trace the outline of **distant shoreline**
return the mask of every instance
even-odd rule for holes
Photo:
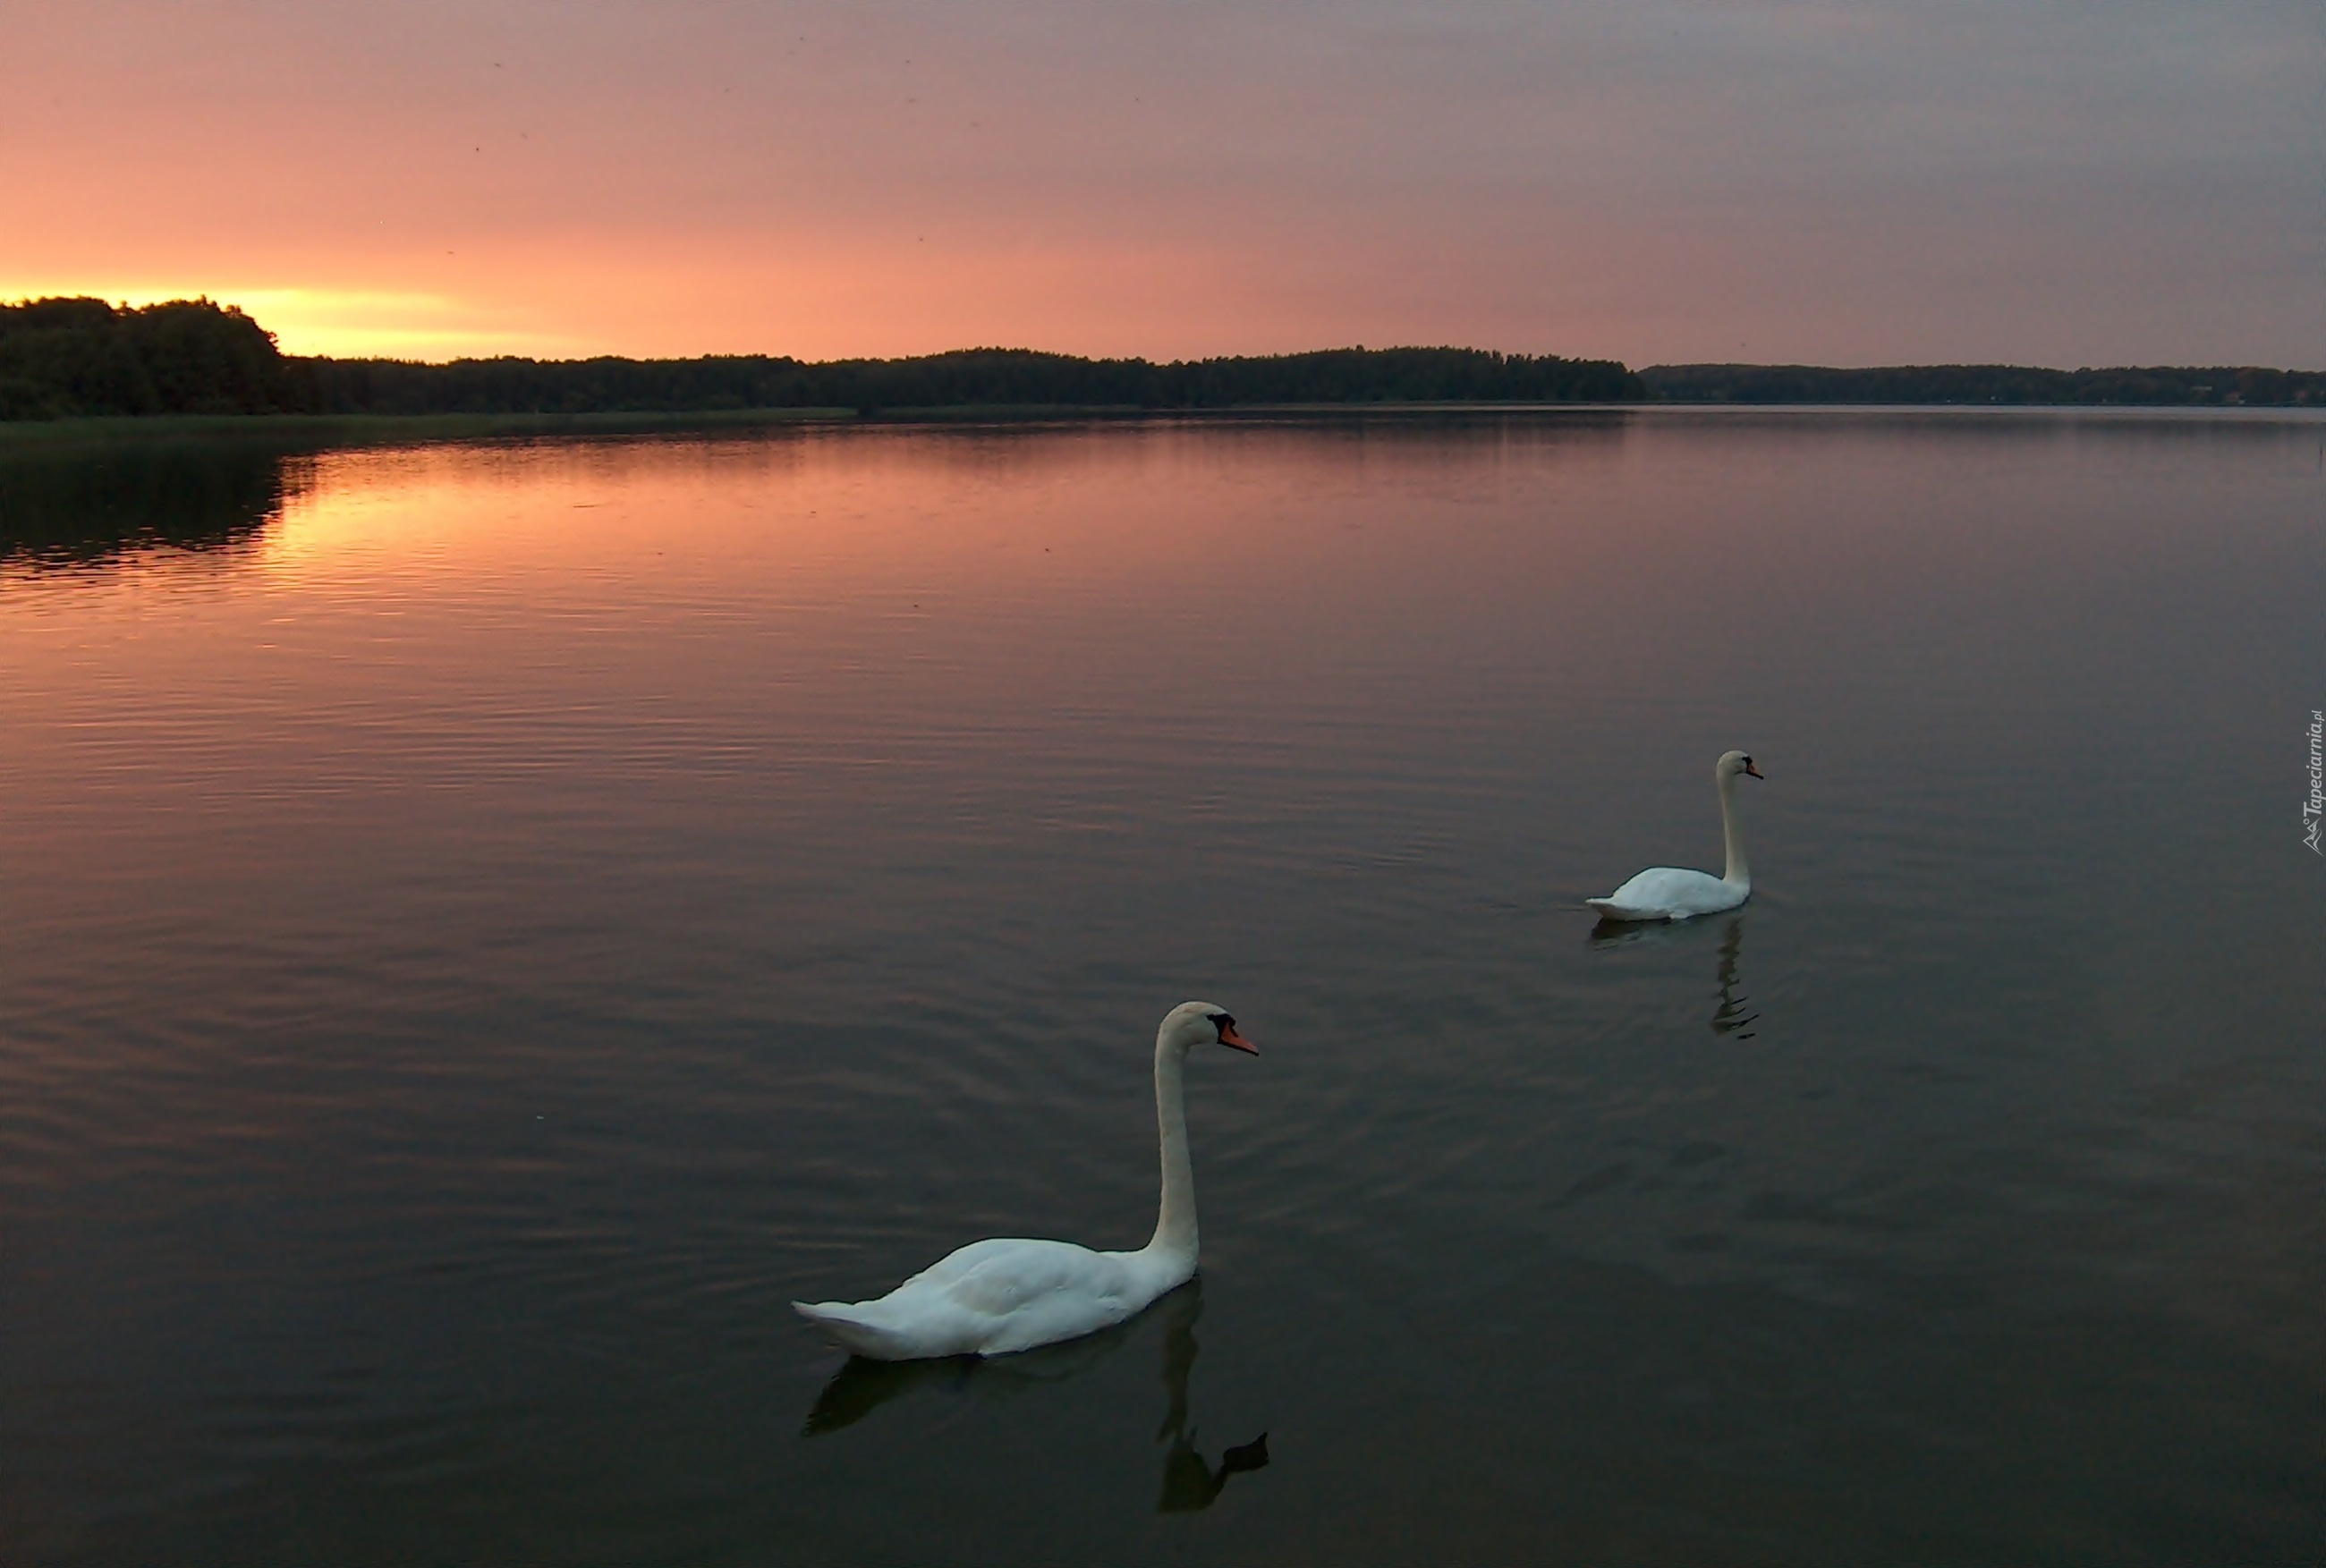
[[[838,419],[909,422],[1065,419],[1451,414],[1483,409],[1715,406],[2326,407],[2326,374],[2246,366],[2051,368],[1993,364],[1843,367],[1791,365],[1661,365],[1635,370],[1622,362],[1446,346],[1363,348],[1160,362],[988,347],[895,358],[806,361],[778,355],[712,355],[683,359],[490,357],[430,362],[283,356],[270,332],[237,309],[201,299],[130,309],[89,297],[0,303],[0,430],[120,419],[248,416],[342,421],[434,419],[448,434],[700,426]]]
[[[2253,422],[2326,421],[2326,405],[1829,403],[1799,404],[1640,402],[1585,403],[1448,402],[1260,404],[1200,410],[1057,404],[976,404],[895,408],[866,413],[843,407],[508,414],[469,413],[359,414],[306,413],[122,415],[0,422],[0,451],[135,441],[279,439],[297,448],[512,438],[709,433],[792,427],[1177,423],[1411,422],[1518,416],[1565,419],[1712,415],[1726,418],[1823,416],[2004,417],[2064,416],[2117,421],[2163,418]]]

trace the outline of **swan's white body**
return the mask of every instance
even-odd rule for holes
[[[1718,879],[1703,871],[1659,867],[1638,873],[1608,895],[1585,901],[1605,919],[1617,921],[1676,921],[1737,907],[1751,895],[1751,877],[1735,812],[1733,781],[1741,774],[1762,777],[1747,754],[1733,750],[1723,755],[1716,765],[1716,779],[1721,803],[1726,856],[1726,874]]]
[[[1210,1004],[1189,1002],[1172,1010],[1158,1029],[1154,1064],[1162,1177],[1158,1219],[1151,1241],[1137,1251],[1099,1252],[1059,1240],[991,1239],[963,1247],[879,1299],[856,1303],[794,1304],[795,1309],[841,1346],[866,1358],[891,1361],[959,1355],[1000,1356],[1085,1335],[1123,1322],[1194,1276],[1197,1266],[1198,1235],[1182,1092],[1184,1062],[1194,1044],[1215,1042],[1258,1053],[1235,1030],[1233,1018]]]

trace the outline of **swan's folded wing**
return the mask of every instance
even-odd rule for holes
[[[991,1249],[944,1286],[954,1305],[984,1320],[981,1354],[1003,1354],[1072,1338],[1123,1321],[1144,1302],[1135,1299],[1130,1273],[1118,1259],[1071,1244],[1049,1241],[1014,1241],[980,1244]]]

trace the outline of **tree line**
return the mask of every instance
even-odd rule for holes
[[[0,419],[30,419],[154,413],[490,414],[728,411],[759,408],[835,408],[873,413],[894,409],[1035,406],[1141,410],[1203,409],[1261,404],[1426,402],[1605,402],[1641,396],[1640,382],[1622,363],[1448,348],[1353,348],[1289,355],[1157,363],[1140,358],[1095,359],[1023,349],[980,348],[901,358],[807,362],[783,356],[712,356],[696,358],[544,360],[508,357],[437,363],[283,356],[265,329],[237,309],[201,300],[130,309],[95,299],[49,299],[0,306]]]
[[[1752,404],[2326,406],[2326,373],[2250,367],[2120,367],[2068,370],[1989,365],[1840,368],[1799,366],[1684,365],[1651,366],[1638,374],[1649,395],[1657,401]]]
[[[269,333],[238,310],[202,300],[118,309],[98,298],[52,298],[0,306],[0,419],[17,420],[82,415],[211,414],[301,412],[310,398]]]
[[[2326,404],[2326,374],[2247,367],[2057,370],[2004,366],[1899,366],[1870,369],[1722,365],[1664,366],[1635,373],[1618,362],[1443,347],[1342,349],[1158,363],[1139,358],[1092,359],[1027,349],[976,348],[913,357],[813,362],[771,356],[545,360],[510,357],[432,363],[284,356],[266,329],[237,309],[196,299],[129,309],[91,298],[56,298],[0,305],[0,421],[152,414],[567,414],[833,408],[865,413],[941,408],[1199,410],[1258,405],[1412,403],[1553,403]]]
[[[867,413],[902,409],[1028,406],[1173,410],[1273,404],[1464,401],[1602,402],[1639,396],[1637,379],[1620,363],[1455,348],[1358,348],[1300,354],[1157,363],[1140,358],[1094,359],[1025,349],[978,348],[896,359],[852,359],[816,363],[776,357],[716,356],[684,360],[488,358],[432,366],[389,360],[302,361],[325,410],[348,413],[589,413],[810,407],[851,409]]]

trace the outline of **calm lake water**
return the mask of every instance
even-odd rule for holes
[[[216,442],[0,456],[0,1560],[28,1563],[2317,1563],[2326,1520],[2326,868],[2301,841],[2311,710],[2326,707],[2326,423],[2297,418],[1665,413],[1459,421],[796,431],[293,453]],[[1136,1247],[1154,1223],[1153,1028],[1191,996],[1232,1008],[1263,1055],[1200,1054],[1188,1082],[1205,1248],[1201,1282],[1106,1336],[996,1363],[846,1368],[786,1304],[876,1294],[961,1242],[1002,1233]],[[1713,758],[1735,746],[1768,775],[1742,788],[1757,890],[1739,914],[1610,935],[1578,904],[1651,863],[1720,867]]]

